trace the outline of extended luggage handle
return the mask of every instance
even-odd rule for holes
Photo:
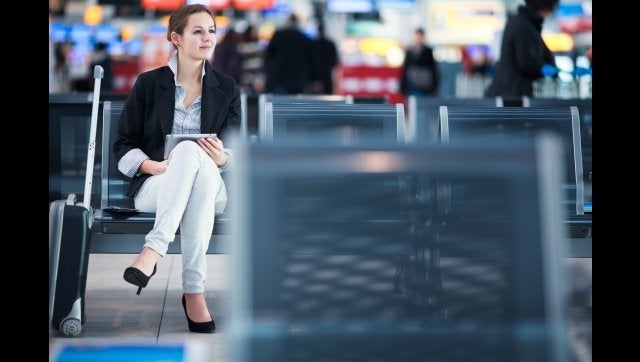
[[[101,81],[104,74],[103,66],[97,65],[94,68],[94,78],[95,80],[94,85],[93,100],[91,117],[90,131],[87,158],[87,164],[85,178],[85,185],[83,202],[83,206],[88,210],[90,210],[90,202],[92,187],[93,171],[95,155],[97,122]]]

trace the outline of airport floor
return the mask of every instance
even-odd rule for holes
[[[137,343],[159,346],[180,344],[194,346],[198,353],[191,361],[231,362],[228,323],[230,313],[229,298],[231,285],[229,268],[231,256],[227,254],[208,254],[207,302],[216,322],[217,328],[214,334],[198,334],[189,332],[181,303],[181,254],[169,254],[159,262],[157,273],[139,296],[135,294],[137,288],[122,279],[122,272],[132,262],[134,254],[90,254],[86,294],[86,310],[87,320],[79,337],[73,338],[64,337],[60,332],[52,330],[49,338],[50,361],[57,361],[56,356],[66,345],[115,345]],[[591,309],[586,307],[585,293],[591,286],[592,258],[566,258],[572,299],[569,311],[571,322],[571,360],[579,362],[591,361]]]
[[[79,337],[67,338],[57,331],[52,331],[50,341],[50,358],[55,356],[62,347],[69,344],[86,345],[124,345],[134,343],[145,345],[169,345],[190,343],[199,347],[197,361],[230,361],[230,344],[226,324],[229,314],[228,300],[229,296],[229,255],[215,254],[207,255],[208,268],[206,290],[206,297],[210,311],[213,315],[216,322],[216,331],[212,334],[201,334],[189,332],[181,301],[182,292],[181,277],[181,254],[169,254],[159,261],[156,274],[142,291],[140,295],[136,295],[136,287],[124,281],[122,276],[124,269],[130,265],[136,255],[130,254],[90,254],[86,294],[86,310],[87,320]]]

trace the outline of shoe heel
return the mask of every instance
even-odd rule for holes
[[[138,269],[133,267],[126,268],[123,277],[125,281],[138,287],[136,295],[140,295],[143,288],[146,287],[151,277],[156,274],[157,268],[157,263],[154,267],[152,274],[148,276]]]

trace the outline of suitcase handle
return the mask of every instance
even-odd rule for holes
[[[102,66],[98,65],[97,64],[94,68],[94,78],[97,79],[102,79],[104,74],[104,70]],[[95,92],[95,86],[94,88],[94,94]],[[98,88],[99,90],[99,87]]]
[[[99,97],[100,93],[101,80],[104,74],[104,69],[99,65],[94,66],[94,79],[95,77],[92,109],[91,117],[90,132],[87,159],[87,165],[85,177],[85,185],[83,202],[83,206],[88,210],[90,210],[90,201],[92,188],[93,170],[95,156],[97,120],[98,116]]]

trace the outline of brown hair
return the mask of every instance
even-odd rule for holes
[[[200,4],[192,4],[183,6],[177,9],[170,15],[168,27],[167,32],[167,40],[171,42],[171,33],[175,31],[178,34],[182,35],[187,24],[189,16],[197,13],[204,12],[208,13],[212,18],[214,22],[214,28],[218,29],[215,20],[215,12],[204,5]]]

